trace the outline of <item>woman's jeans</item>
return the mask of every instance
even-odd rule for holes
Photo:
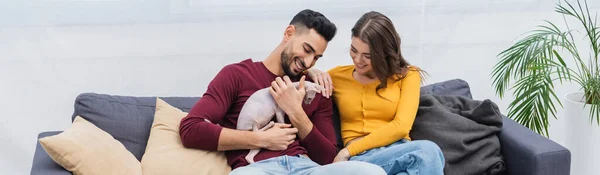
[[[401,140],[386,146],[372,149],[365,151],[350,158],[351,161],[363,161],[378,165],[384,169],[387,174],[398,175],[396,174],[405,175],[443,175],[443,170],[445,163],[444,157],[438,145],[431,141],[423,140],[410,141],[406,139]]]

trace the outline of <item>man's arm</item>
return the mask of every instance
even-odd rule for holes
[[[237,71],[235,65],[228,65],[221,70],[209,84],[207,90],[202,97],[194,106],[186,117],[181,120],[180,131],[180,135],[182,142],[185,147],[194,148],[213,151],[216,150],[254,149],[259,148],[256,135],[252,132],[235,130],[222,127],[216,124],[222,120],[231,105],[237,97],[240,86],[238,78],[235,73]]]
[[[210,83],[206,92],[200,100],[196,103],[187,116],[181,120],[180,131],[180,135],[182,142],[185,147],[214,151],[238,150],[243,149],[256,149],[263,148],[271,150],[285,150],[293,141],[298,130],[292,127],[288,124],[278,124],[264,132],[259,132],[243,131],[222,127],[216,124],[220,122],[226,114],[230,106],[236,101],[240,87],[240,79],[236,73],[238,71],[235,65],[228,65],[222,69]]]
[[[310,158],[321,165],[331,163],[337,154],[336,141],[331,118],[333,114],[332,107],[332,101],[328,99],[325,99],[318,95],[313,99],[313,103],[319,98],[319,110],[310,119],[304,111],[302,107],[302,103],[305,93],[305,89],[304,84],[305,76],[301,77],[299,85],[297,90],[289,78],[286,75],[283,79],[279,77],[273,82],[270,91],[271,94],[278,105],[288,116],[293,126],[298,129],[298,135],[300,139],[300,144],[306,148]]]
[[[300,138],[300,143],[303,147],[307,149],[309,157],[316,162],[322,165],[332,163],[334,159],[337,154],[337,142],[332,122],[333,113],[332,102],[331,98],[328,98],[320,96],[316,96],[314,100],[319,102],[317,111],[310,117],[311,127],[306,136]],[[290,116],[290,118],[308,118],[303,111],[299,116]],[[299,128],[299,136],[301,132]]]

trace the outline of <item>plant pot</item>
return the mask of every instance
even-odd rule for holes
[[[600,126],[594,121],[590,121],[590,110],[591,106],[589,104],[584,106],[583,92],[569,93],[565,97],[564,110],[565,108],[565,116],[563,116],[566,120],[566,142],[565,146],[571,151],[571,174],[597,174],[600,170]]]

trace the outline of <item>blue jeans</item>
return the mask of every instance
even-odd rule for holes
[[[286,155],[272,158],[256,162],[252,164],[234,169],[229,175],[275,175],[282,174],[289,175],[287,174],[300,175],[336,175],[340,174],[347,175],[353,174],[386,175],[385,171],[379,166],[364,162],[352,161],[339,162],[325,165],[319,165],[308,158],[304,156],[288,156]]]
[[[431,141],[423,140],[410,141],[406,139],[403,139],[387,146],[372,149],[365,151],[350,158],[351,161],[363,161],[378,165],[384,169],[387,174],[400,175],[408,174],[409,175],[443,175],[443,169],[445,164],[445,160],[441,150],[438,145]]]

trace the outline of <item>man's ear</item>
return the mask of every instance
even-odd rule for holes
[[[289,41],[294,34],[295,34],[296,30],[295,26],[293,25],[288,25],[285,30],[284,35],[284,39],[285,41]]]

